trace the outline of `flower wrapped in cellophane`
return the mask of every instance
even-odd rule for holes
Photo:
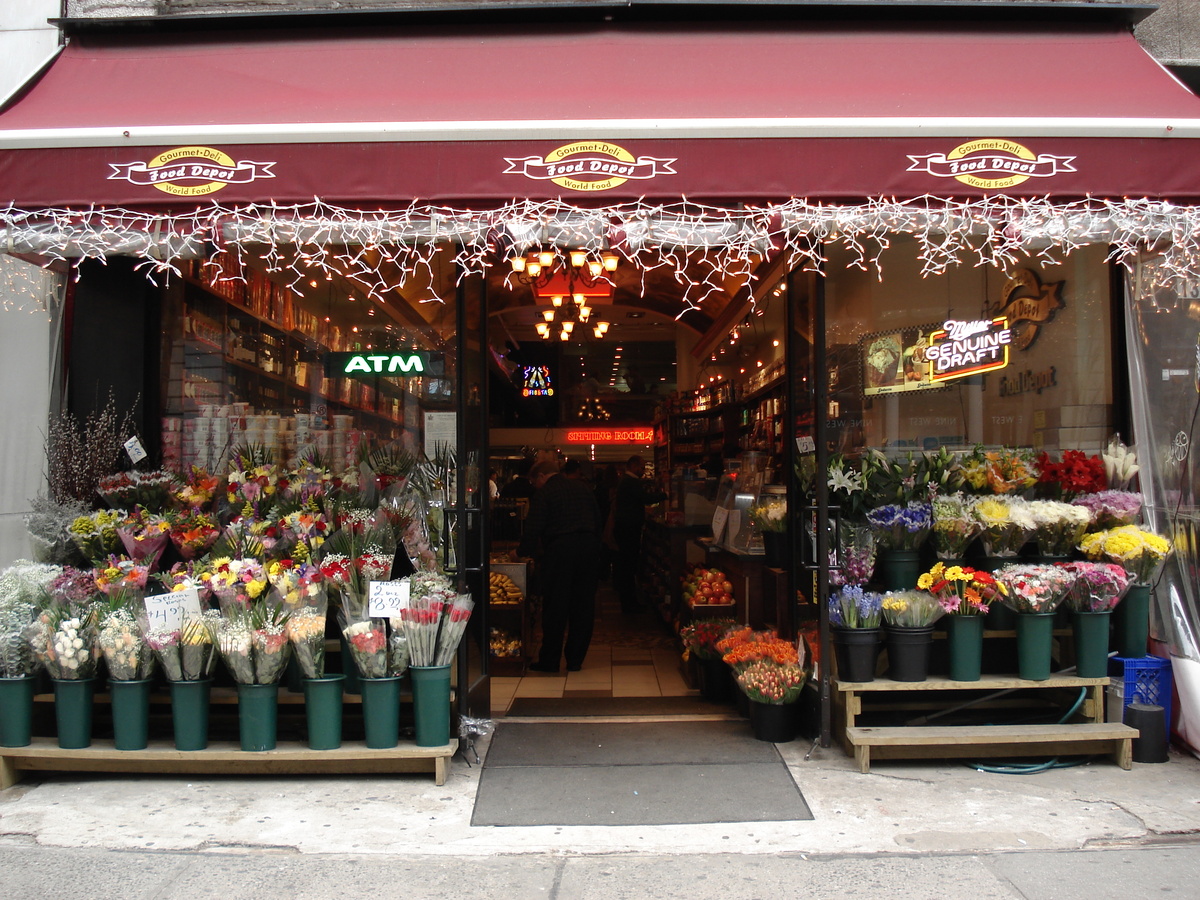
[[[310,564],[305,564],[316,574],[311,576],[321,580],[312,582],[307,588],[303,585],[306,575],[297,575],[298,581],[284,594],[292,599],[284,601],[284,608],[289,611],[288,634],[296,660],[305,678],[322,678],[325,674],[325,639],[328,598],[324,586],[323,576]]]
[[[140,507],[156,515],[167,509],[180,485],[178,477],[174,473],[161,469],[147,472],[138,470],[120,473],[100,479],[96,490],[109,506],[115,509]]]
[[[985,497],[978,500],[974,508],[975,515],[981,527],[980,539],[983,544],[985,555],[991,557],[1005,557],[1016,556],[1035,530],[1035,523],[1028,509],[1028,503],[1019,497]]]
[[[0,572],[0,678],[20,678],[34,674],[36,662],[29,645],[28,630],[38,612],[38,604],[44,601],[51,583],[61,576],[63,570],[59,566],[33,562],[22,559]]]
[[[70,536],[83,556],[88,560],[94,562],[104,559],[118,550],[121,546],[121,541],[117,531],[118,525],[126,516],[124,511],[115,509],[98,511],[76,518],[69,527]]]
[[[1027,502],[1027,508],[1033,520],[1034,526],[1033,537],[1037,543],[1039,553],[1044,556],[1070,557],[1091,522],[1091,513],[1082,506],[1051,500],[1036,500]]]
[[[192,465],[184,482],[176,486],[174,497],[177,504],[181,507],[198,512],[209,508],[220,485],[220,479],[203,468]]]
[[[1073,584],[1075,576],[1066,567],[1055,565],[1014,563],[1001,566],[993,575],[1007,589],[1003,602],[1017,613],[1042,614],[1053,612],[1063,600]]]
[[[1151,584],[1156,573],[1172,550],[1170,542],[1164,537],[1132,525],[1128,525],[1085,535],[1079,546],[1089,560],[1105,560],[1122,566],[1130,576],[1133,584],[1146,585]]]
[[[1088,511],[1090,518],[1090,527],[1094,530],[1105,530],[1126,525],[1133,525],[1137,523],[1142,508],[1142,497],[1140,493],[1121,490],[1106,490],[1094,493],[1085,494],[1075,498],[1072,503]]]
[[[127,681],[144,680],[153,673],[154,655],[139,626],[132,609],[123,604],[114,604],[100,619],[97,637],[98,645],[104,656],[110,678],[115,681]]]
[[[1038,471],[1032,450],[1020,448],[998,448],[989,450],[979,447],[973,453],[959,461],[958,468],[964,478],[964,485],[978,495],[997,495],[1018,493],[1037,484]]]
[[[749,699],[762,703],[777,705],[795,702],[799,697],[806,680],[806,673],[800,665],[795,663],[781,664],[769,659],[763,659],[751,662],[736,672],[736,681],[740,689]]]
[[[237,558],[219,557],[212,560],[207,570],[200,575],[216,599],[223,613],[233,609],[248,610],[267,592],[269,585],[264,566],[257,558],[249,557]]]
[[[389,662],[387,620],[380,618],[364,618],[350,621],[342,611],[339,616],[343,636],[350,651],[351,658],[363,678],[386,678],[391,674]]]
[[[989,610],[990,604],[1003,601],[1008,589],[987,572],[970,567],[955,565],[947,566],[939,560],[931,569],[918,578],[917,587],[934,595],[947,613],[953,615],[985,615]]]
[[[94,677],[99,654],[96,645],[95,608],[82,616],[74,615],[70,611],[52,602],[46,602],[27,631],[31,650],[39,665],[43,666],[51,678],[61,680],[76,680]]]
[[[871,527],[860,523],[842,522],[837,530],[837,547],[830,550],[831,563],[829,576],[830,586],[861,585],[869,581],[873,573],[876,559],[876,537]]]
[[[150,566],[135,560],[113,556],[94,570],[93,575],[96,587],[112,601],[135,607],[144,595],[149,578]]]
[[[882,595],[876,592],[868,591],[859,585],[847,585],[830,595],[828,602],[829,620],[832,626],[854,629],[880,627]]]
[[[126,553],[133,561],[146,566],[149,571],[155,569],[166,547],[170,541],[170,523],[166,517],[152,513],[140,508],[135,508],[134,512],[125,517],[117,527],[117,532]]]
[[[411,665],[421,667],[447,665],[453,659],[474,605],[471,595],[457,595],[449,579],[437,572],[420,572],[409,577],[410,587],[409,608],[400,610],[399,616],[392,618],[392,628],[403,632],[407,641]]]
[[[190,509],[170,516],[170,539],[181,556],[186,560],[194,559],[209,551],[221,535],[221,531],[214,517],[209,514]]]
[[[975,514],[976,498],[959,492],[935,497],[932,502],[932,536],[936,553],[941,559],[960,559],[964,557],[970,543],[982,533],[983,525]]]
[[[894,627],[915,628],[929,627],[945,614],[945,610],[934,594],[921,590],[888,591],[882,596],[881,607],[882,617],[887,624]]]
[[[185,617],[179,629],[166,628],[146,631],[146,640],[159,663],[167,679],[171,681],[195,681],[210,678],[215,665],[217,652],[215,635],[219,632],[221,621],[220,613],[215,610],[206,610],[199,616]]]
[[[699,659],[720,660],[721,654],[717,649],[717,643],[723,639],[729,631],[737,627],[738,623],[736,619],[719,617],[696,619],[680,628],[680,638],[689,655]]]
[[[293,555],[301,559],[310,559],[324,545],[329,526],[322,512],[316,506],[315,501],[309,500],[307,506],[284,515],[279,524],[291,534],[294,541]]]
[[[247,608],[232,606],[223,611],[217,638],[217,644],[223,661],[236,682],[243,684],[271,684],[279,681],[289,659],[290,644],[287,631],[288,615],[262,600],[256,600]]]
[[[1065,604],[1074,612],[1108,612],[1115,608],[1123,597],[1132,582],[1129,573],[1121,566],[1114,563],[1094,562],[1071,562],[1061,566],[1073,575],[1074,581],[1065,598]]]
[[[871,509],[867,515],[867,520],[880,547],[891,550],[910,551],[919,549],[927,540],[933,525],[931,504],[923,502],[911,501],[906,504],[891,504]]]

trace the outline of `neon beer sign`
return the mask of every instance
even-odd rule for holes
[[[930,367],[930,380],[935,382],[948,380],[1005,368],[1009,362],[1009,350],[1014,338],[1006,317],[1000,316],[995,318],[969,321],[947,320],[942,328],[931,333],[928,347],[923,351]]]

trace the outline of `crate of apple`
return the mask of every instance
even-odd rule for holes
[[[717,568],[698,567],[685,576],[683,584],[683,598],[691,606],[715,605],[729,606],[735,603],[732,593],[732,586],[727,575]]]

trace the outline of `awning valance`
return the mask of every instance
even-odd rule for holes
[[[582,203],[685,196],[720,202],[761,199],[1011,195],[1200,198],[1200,176],[1193,162],[1200,137],[1200,101],[1144,52],[1126,29],[1104,25],[972,29],[949,26],[878,27],[761,23],[743,25],[554,26],[541,29],[392,29],[290,33],[75,36],[54,63],[0,115],[0,198],[25,208],[89,204],[139,206],[325,199],[337,203],[482,202],[560,197]]]

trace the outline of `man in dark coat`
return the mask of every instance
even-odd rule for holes
[[[622,611],[631,614],[642,611],[646,605],[638,598],[636,581],[640,567],[642,536],[647,507],[667,500],[667,494],[643,479],[645,461],[640,455],[634,455],[626,462],[626,470],[618,483],[613,504],[613,525],[612,536],[616,546],[616,555],[613,566],[613,583],[619,594]]]
[[[589,648],[594,624],[601,526],[599,510],[592,489],[579,478],[569,478],[559,473],[557,463],[544,461],[532,468],[531,479],[537,491],[532,500],[518,552],[535,559],[539,567],[543,606],[542,643],[537,661],[529,667],[534,671],[557,673],[564,651],[568,671],[579,671]]]

